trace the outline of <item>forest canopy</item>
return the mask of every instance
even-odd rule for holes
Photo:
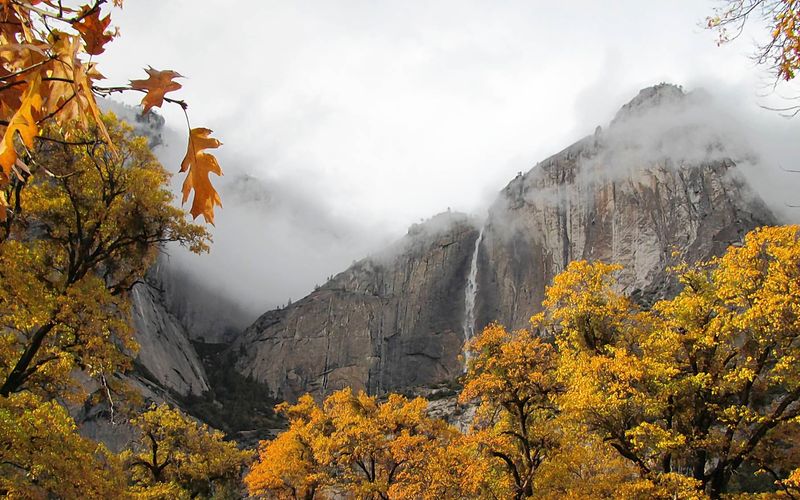
[[[620,266],[582,261],[571,262],[547,290],[542,312],[532,317],[530,329],[510,331],[494,323],[467,345],[470,355],[460,402],[478,406],[475,416],[465,433],[425,418],[425,403],[389,396],[386,402],[347,390],[330,395],[320,407],[307,395],[296,404],[280,406],[290,422],[289,430],[261,446],[260,457],[245,479],[251,494],[274,498],[330,498],[340,493],[360,498],[720,498],[725,494],[757,498],[794,498],[798,491],[800,389],[800,226],[757,228],[719,258],[673,269],[682,287],[679,293],[646,309],[621,293],[615,275]]]

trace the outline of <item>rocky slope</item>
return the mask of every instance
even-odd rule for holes
[[[461,374],[462,362],[458,357],[465,337],[494,319],[513,327],[523,327],[541,302],[545,286],[573,259],[599,259],[625,265],[622,280],[627,291],[645,303],[670,292],[672,283],[664,270],[679,259],[697,260],[719,253],[753,227],[774,222],[770,212],[744,183],[736,168],[737,151],[703,118],[706,95],[686,95],[677,86],[661,85],[645,89],[619,112],[606,131],[600,130],[521,174],[502,190],[484,225],[455,214],[439,215],[424,225],[412,227],[407,236],[383,254],[360,261],[312,294],[284,309],[266,312],[235,341],[232,350],[239,355],[236,370],[268,385],[273,395],[290,400],[307,391],[322,396],[345,385],[375,393],[449,381]]]
[[[580,161],[596,153],[593,141],[584,141],[543,162],[527,175],[516,179],[501,194],[501,198],[491,209],[484,233],[480,255],[477,315],[479,326],[494,320],[513,327],[524,327],[543,299],[545,287],[570,261],[583,259],[619,263],[624,267],[620,277],[625,291],[646,304],[669,293],[675,284],[665,269],[683,260],[692,262],[720,254],[731,244],[737,243],[752,228],[773,222],[773,218],[761,202],[756,199],[737,174],[734,163],[728,160],[711,161],[700,165],[675,164],[668,161],[645,168],[634,177],[615,178],[601,172],[591,177],[581,175]]]
[[[360,261],[303,299],[286,308],[265,313],[233,344],[233,351],[240,354],[237,367],[243,374],[267,383],[275,396],[292,399],[308,390],[322,395],[347,386],[377,393],[436,380],[452,379],[461,373],[462,366],[457,358],[463,342],[462,326],[464,290],[469,263],[477,232],[473,223],[462,214],[448,213],[433,218],[425,224],[413,226],[405,237],[385,253]]]
[[[148,273],[147,284],[136,284],[132,291],[132,315],[136,339],[139,344],[139,351],[136,359],[137,371],[159,385],[182,396],[198,395],[210,389],[203,366],[190,341],[190,335],[185,326],[168,307],[169,296],[164,292],[161,266],[158,265]]]

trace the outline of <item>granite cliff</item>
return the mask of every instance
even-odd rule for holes
[[[453,378],[461,373],[462,365],[458,358],[463,341],[462,331],[464,292],[469,264],[478,231],[472,221],[462,214],[446,213],[435,217],[426,223],[413,226],[407,235],[384,253],[359,261],[304,298],[285,308],[265,313],[236,340],[232,350],[240,355],[237,367],[243,374],[266,383],[276,396],[291,399],[308,390],[322,395],[348,386],[376,393]]]
[[[306,391],[321,396],[346,386],[375,393],[449,382],[461,375],[464,362],[458,358],[465,338],[494,319],[512,327],[522,327],[538,309],[546,285],[573,259],[596,259],[625,265],[622,279],[625,289],[644,304],[670,293],[674,284],[665,269],[679,260],[695,261],[720,253],[754,227],[775,222],[772,215],[742,179],[738,149],[703,119],[706,95],[684,93],[680,88],[664,84],[646,89],[623,107],[605,131],[601,129],[517,176],[500,193],[484,222],[451,212],[411,228],[406,236],[386,251],[359,261],[311,294],[285,308],[267,312],[235,340],[230,350],[238,356],[236,370],[267,385],[274,396],[291,400]]]

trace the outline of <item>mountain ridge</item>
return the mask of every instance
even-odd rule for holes
[[[542,300],[546,284],[573,259],[595,259],[620,262],[625,268],[620,277],[628,292],[645,304],[669,294],[674,286],[666,270],[681,259],[692,261],[717,255],[754,227],[775,222],[773,216],[736,170],[736,150],[726,143],[724,135],[701,119],[704,99],[689,98],[678,86],[660,85],[644,89],[621,109],[606,130],[600,129],[540,162],[503,188],[488,213],[480,245],[475,245],[481,232],[474,219],[452,215],[454,224],[426,240],[425,224],[410,232],[406,239],[375,256],[364,259],[333,278],[343,286],[336,290],[328,284],[286,308],[262,316],[236,339],[231,349],[240,355],[235,367],[240,373],[266,384],[274,396],[291,400],[307,391],[319,397],[346,386],[377,393],[451,381],[461,375],[462,361],[459,357],[466,332],[465,288],[469,282],[470,262],[476,261],[475,331],[496,319],[512,328],[524,327]]]

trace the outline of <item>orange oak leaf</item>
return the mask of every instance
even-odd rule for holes
[[[57,115],[60,120],[77,120],[84,129],[91,123],[96,124],[96,128],[113,152],[114,148],[103,122],[92,89],[93,81],[104,77],[96,70],[95,63],[81,61],[79,56],[82,46],[80,37],[58,32],[52,45],[56,57],[47,68],[48,80],[42,83],[42,94],[44,98],[44,112],[48,115]]]
[[[0,174],[0,185],[5,185],[18,156],[14,144],[15,134],[19,133],[23,143],[29,148],[33,148],[33,140],[38,133],[38,126],[33,114],[39,111],[42,105],[42,100],[39,90],[41,79],[38,73],[30,82],[24,95],[20,106],[16,111],[5,130],[0,147],[0,166],[3,170]]]
[[[33,141],[39,130],[37,122],[33,113],[38,113],[42,105],[42,100],[39,90],[41,78],[37,73],[31,80],[25,93],[20,106],[10,120],[0,143],[0,186],[5,187],[9,183],[12,170],[19,159],[14,144],[15,136],[18,132],[23,142],[29,148],[33,148]],[[7,201],[4,195],[0,200],[0,221],[5,221]]]
[[[202,214],[206,222],[214,224],[214,206],[222,206],[220,197],[209,180],[209,174],[222,175],[222,171],[216,158],[203,150],[219,147],[222,143],[209,135],[213,132],[206,128],[195,128],[190,130],[189,142],[186,154],[181,164],[180,172],[187,172],[182,188],[182,203],[186,202],[192,190],[195,190],[190,213],[195,218]]]
[[[173,79],[183,76],[172,70],[159,71],[149,67],[146,71],[150,77],[146,80],[131,80],[130,85],[132,89],[143,90],[148,91],[141,103],[144,107],[143,113],[147,113],[152,107],[161,107],[166,93],[182,88],[181,84],[173,81]]]
[[[81,19],[80,21],[72,25],[81,35],[85,43],[85,49],[88,54],[93,55],[98,55],[104,52],[104,45],[109,42],[114,38],[114,33],[106,31],[111,21],[111,17],[109,14],[104,18],[100,18],[101,13],[99,8],[95,8],[92,12]]]

